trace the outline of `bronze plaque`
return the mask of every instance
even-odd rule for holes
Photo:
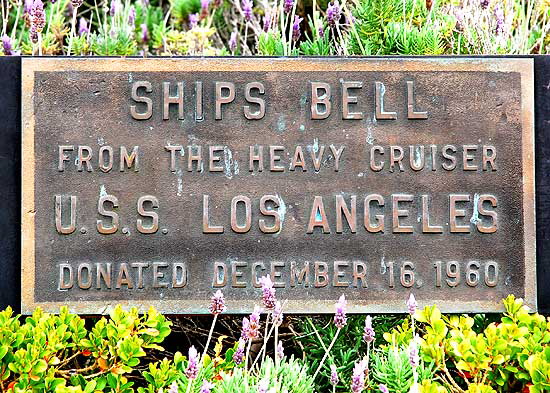
[[[249,312],[260,300],[259,277],[270,273],[287,313],[332,313],[338,296],[345,294],[352,312],[404,312],[406,298],[413,292],[421,306],[436,304],[447,312],[501,311],[501,299],[512,292],[536,310],[533,132],[533,59],[477,59],[459,58],[421,59],[274,59],[270,58],[106,59],[27,59],[23,59],[23,108],[22,309],[28,313],[37,305],[54,312],[62,304],[80,313],[103,313],[118,303],[146,308],[152,305],[165,313],[206,313],[212,291],[221,289],[228,300],[228,313]]]

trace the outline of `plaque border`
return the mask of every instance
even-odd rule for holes
[[[515,72],[521,75],[522,163],[525,269],[523,300],[532,311],[537,311],[536,266],[535,180],[534,143],[534,58],[454,57],[417,57],[317,58],[221,57],[181,58],[36,58],[22,58],[22,103],[21,124],[22,128],[21,195],[21,313],[30,315],[37,306],[49,312],[58,312],[61,306],[68,306],[71,312],[86,314],[108,314],[117,303],[127,307],[135,306],[143,313],[152,305],[160,312],[166,314],[205,314],[210,300],[205,298],[204,303],[199,305],[197,300],[153,300],[137,301],[127,300],[105,301],[35,302],[35,183],[34,127],[35,123],[34,104],[34,73],[41,71],[57,72],[78,71],[101,72],[164,72],[222,71],[227,72],[258,71],[276,72],[357,71],[372,71],[389,72],[393,71],[502,72],[506,73]],[[439,300],[436,305],[444,312],[460,313],[465,312],[500,312],[504,309],[501,301],[476,300],[466,301]],[[406,299],[376,304],[365,299],[348,303],[348,313],[400,313],[406,311]],[[285,300],[285,308],[292,309],[284,313],[332,313],[336,299],[307,301],[297,300]],[[229,314],[249,313],[258,300],[238,301],[227,300]]]

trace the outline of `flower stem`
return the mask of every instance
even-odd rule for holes
[[[248,371],[248,363],[250,352],[250,350],[252,341],[249,337],[245,358],[245,370]]]
[[[204,359],[204,357],[207,353],[211,339],[211,338],[213,334],[214,328],[217,320],[218,314],[214,314],[214,318],[210,329],[208,338],[206,344],[204,348],[203,355],[202,353],[201,359]]]
[[[40,32],[38,32],[38,55],[41,56],[42,56],[42,33]]]
[[[77,8],[75,7],[73,7],[73,11],[72,20],[71,29],[68,47],[66,56],[70,56],[71,52],[72,43],[75,32],[76,19],[77,13]]]
[[[265,347],[267,346],[268,336],[268,329],[269,321],[271,313],[268,313],[266,318],[264,336],[264,341],[263,346]],[[262,355],[262,364],[265,360],[267,350],[264,350],[263,354]]]
[[[318,367],[313,376],[313,380],[315,380],[316,377],[322,368],[326,359],[328,356],[340,332],[341,328],[338,328],[338,329],[331,342],[320,363]]]
[[[188,393],[192,390],[191,389],[193,383],[193,379],[188,378],[190,379],[188,379],[188,384],[186,389],[186,393]]]

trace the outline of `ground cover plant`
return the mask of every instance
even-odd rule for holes
[[[429,55],[452,54],[538,54],[550,52],[550,1],[543,0],[331,0],[161,0],[2,0],[1,53],[5,55],[23,54],[48,55],[121,55],[125,56],[176,55],[376,55],[402,54]]]
[[[293,334],[298,346],[286,349],[279,332],[285,322],[282,303],[278,299],[270,276],[261,277],[262,294],[252,314],[242,319],[240,333],[237,337],[220,336],[213,340],[219,317],[226,309],[223,293],[219,290],[211,297],[211,325],[202,353],[193,345],[182,352],[167,353],[161,345],[169,339],[173,322],[152,309],[141,316],[135,308],[125,311],[118,305],[109,316],[86,321],[62,308],[57,316],[37,309],[30,317],[14,316],[10,308],[0,312],[0,390],[4,392],[122,392],[126,393],[181,392],[207,393],[230,392],[427,392],[542,392],[550,390],[550,318],[529,311],[522,301],[511,295],[503,300],[505,314],[497,316],[442,315],[438,308],[432,305],[419,308],[412,292],[404,307],[407,311],[406,317],[348,316],[346,298],[342,295],[335,306],[335,313],[330,322],[303,317],[299,318],[300,331]],[[344,336],[346,344],[337,342]]]

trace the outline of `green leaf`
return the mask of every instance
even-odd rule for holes
[[[36,375],[42,373],[47,370],[48,366],[47,362],[45,360],[41,359],[39,359],[35,364],[32,369],[32,373]]]

